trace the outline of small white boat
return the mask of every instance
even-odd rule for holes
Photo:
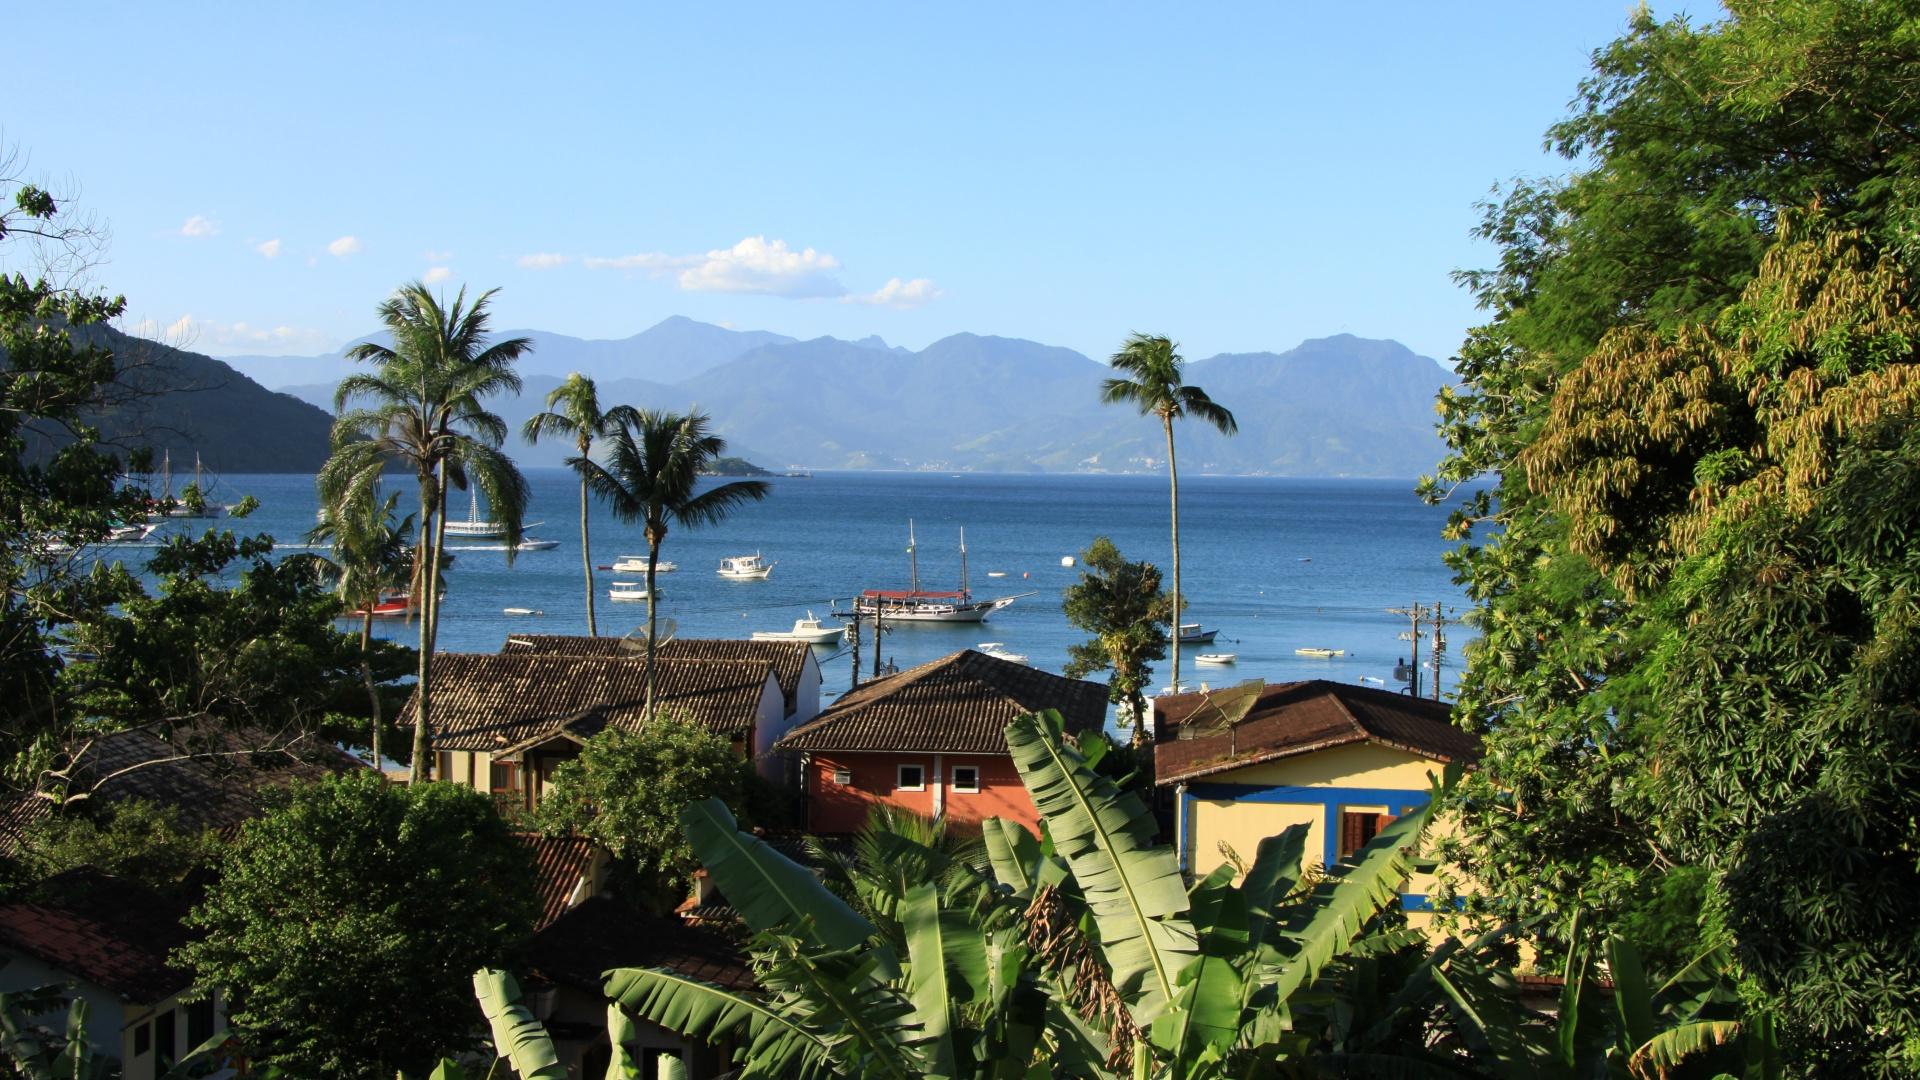
[[[1003,642],[981,642],[976,647],[977,651],[994,658],[1027,666],[1030,662],[1029,655],[1009,651]]]
[[[1180,644],[1206,644],[1214,641],[1218,633],[1218,629],[1204,629],[1201,623],[1184,623],[1179,626],[1178,640]]]
[[[1345,650],[1314,647],[1302,647],[1294,650],[1296,655],[1313,658],[1326,659],[1343,656]]]
[[[611,565],[610,569],[617,572],[634,573],[643,573],[648,569],[646,556],[622,555]],[[671,572],[677,569],[677,564],[662,559],[655,567],[655,573]]]
[[[752,555],[723,558],[717,572],[719,576],[732,580],[763,580],[769,576],[776,563],[764,561],[759,552]]]
[[[632,601],[648,599],[648,591],[643,582],[617,581],[611,583],[609,591],[609,599],[617,601]]]
[[[810,644],[828,644],[843,638],[847,629],[843,626],[826,626],[809,610],[807,617],[796,620],[792,629],[787,631],[756,631],[751,635],[753,640],[766,641],[798,641]]]
[[[1379,677],[1373,676],[1360,676],[1359,680],[1362,684],[1376,686],[1385,686],[1385,680]]]
[[[503,614],[510,616],[541,616],[545,613],[540,610],[523,607],[504,607]]]
[[[1203,653],[1195,657],[1195,662],[1200,664],[1219,665],[1229,665],[1235,663],[1238,656],[1234,653]]]
[[[523,537],[516,550],[521,551],[539,551],[555,549],[560,545],[558,541],[528,537]],[[489,544],[458,544],[449,542],[446,549],[450,551],[494,551],[503,552],[508,550],[508,546],[505,542]]]
[[[1007,572],[1003,571],[989,571],[986,576],[990,578],[1003,578],[1007,576]]]
[[[550,550],[559,547],[559,542],[554,540],[523,537],[519,545],[519,550],[528,551]]]
[[[158,523],[140,523],[111,527],[105,541],[112,543],[130,543],[144,540],[158,528]]]

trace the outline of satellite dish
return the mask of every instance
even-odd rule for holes
[[[646,627],[638,626],[618,640],[620,650],[645,655],[647,644]],[[657,620],[655,644],[662,645],[674,639],[677,629],[677,620],[670,618]]]

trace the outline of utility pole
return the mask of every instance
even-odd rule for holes
[[[877,680],[881,675],[881,641],[884,630],[882,618],[883,600],[876,596],[874,605],[873,636],[873,664],[872,675]]]
[[[1440,602],[1436,601],[1431,610],[1431,643],[1433,674],[1432,699],[1437,702],[1441,700],[1441,669],[1447,644],[1445,628],[1449,621],[1444,613]]]
[[[857,596],[853,607],[848,639],[851,647],[852,665],[850,692],[858,688],[860,680],[861,662],[861,645],[860,616]]]
[[[1388,609],[1390,614],[1404,615],[1410,619],[1410,632],[1402,637],[1410,641],[1412,650],[1410,673],[1409,693],[1416,698],[1420,696],[1421,672],[1419,652],[1422,626],[1425,621],[1426,610],[1415,600],[1407,609]]]

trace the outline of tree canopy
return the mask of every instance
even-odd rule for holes
[[[1125,706],[1123,722],[1144,714],[1145,690],[1151,686],[1151,662],[1167,656],[1172,609],[1171,596],[1162,589],[1160,570],[1149,562],[1126,561],[1112,541],[1102,535],[1080,554],[1085,571],[1064,591],[1063,608],[1069,623],[1095,636],[1090,641],[1069,646],[1069,660],[1062,674],[1079,679],[1102,670],[1109,670],[1109,700]]]

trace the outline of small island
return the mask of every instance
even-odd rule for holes
[[[728,477],[764,477],[778,475],[752,463],[741,457],[729,456],[716,459],[703,471],[702,475]]]

